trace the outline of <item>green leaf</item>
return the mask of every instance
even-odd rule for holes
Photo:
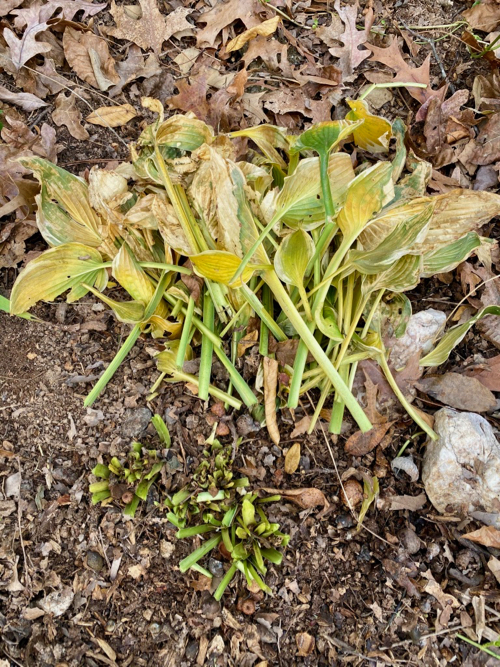
[[[425,253],[423,256],[423,270],[422,277],[430,277],[436,274],[451,271],[468,258],[477,248],[481,246],[481,239],[475,231],[470,233],[450,244],[439,249],[432,253]]]
[[[122,302],[124,301],[117,301],[101,293],[89,285],[83,283],[84,287],[111,308],[120,322],[135,324],[143,320],[145,309],[143,303],[136,301]]]
[[[433,350],[427,355],[420,360],[420,366],[427,367],[433,367],[438,366],[447,360],[451,352],[463,339],[472,326],[478,321],[484,317],[490,315],[500,316],[500,306],[487,306],[481,310],[473,317],[464,323],[453,327],[447,331]]]
[[[94,285],[101,291],[107,286],[107,272],[102,266],[103,262],[100,254],[96,249],[76,243],[70,243],[51,248],[30,262],[20,273],[14,285],[11,295],[11,314],[18,314],[23,313],[40,300],[50,301],[71,288],[71,291],[67,297],[68,302],[76,301],[89,292],[82,284]]]
[[[313,150],[320,154],[325,154],[337,147],[340,142],[350,136],[364,121],[358,119],[356,120],[348,120],[328,121],[316,124],[309,129],[303,132],[293,144],[291,152],[295,152],[307,150]]]
[[[31,170],[39,181],[48,199],[54,199],[71,217],[75,221],[87,229],[97,239],[101,238],[100,232],[103,223],[95,211],[91,207],[89,202],[88,187],[84,180],[74,175],[42,158],[36,157],[23,158],[18,159],[23,166]],[[59,229],[60,221],[54,223],[54,230]]]
[[[236,564],[233,563],[227,571],[213,595],[215,600],[220,601],[222,597],[225,590],[233,578],[236,572],[237,568]]]
[[[400,292],[407,291],[414,288],[419,283],[422,267],[422,257],[418,255],[405,255],[393,264],[390,268],[383,272],[372,276],[366,276],[362,284],[362,291],[364,294],[382,289],[386,289],[393,292]]]
[[[97,477],[105,479],[109,479],[110,473],[109,467],[103,464],[97,464],[92,470],[92,474]]]
[[[199,526],[194,526],[186,528],[183,528],[177,531],[176,536],[178,539],[186,538],[205,533],[212,532],[217,529],[212,525],[197,525]]]
[[[255,508],[252,502],[245,498],[242,503],[242,510],[241,510],[243,521],[246,527],[251,527],[255,522]]]
[[[324,308],[319,308],[315,311],[314,316],[315,321],[318,328],[322,333],[330,339],[338,343],[342,342],[344,338],[338,325],[338,320],[336,311],[329,305],[325,304]]]
[[[44,185],[41,190],[41,193],[35,197],[37,205],[37,211],[36,215],[37,225],[43,237],[49,246],[56,246],[67,243],[74,242],[79,243],[96,248],[100,246],[102,242],[101,236],[84,224],[70,216],[61,206],[51,201],[47,193],[47,187]]]
[[[433,206],[430,204],[420,212],[402,221],[392,231],[377,247],[370,251],[352,250],[348,253],[345,263],[351,270],[355,269],[364,274],[371,275],[384,270],[405,254],[409,252],[412,246],[420,240],[427,232],[433,211]]]
[[[312,230],[324,222],[325,216],[320,177],[319,159],[315,157],[301,160],[292,175],[285,178],[284,185],[275,202],[276,210],[275,218],[279,220],[292,229]],[[355,176],[349,155],[344,152],[330,155],[328,172],[333,202],[336,209],[344,204],[348,186]]]
[[[271,548],[266,548],[261,550],[262,556],[271,562],[277,565],[281,564],[283,558],[283,554],[275,549]]]
[[[218,545],[222,538],[220,534],[214,536],[208,540],[204,543],[197,549],[179,563],[179,569],[181,573],[184,573],[192,567],[196,563]]]
[[[171,439],[169,431],[167,426],[162,418],[159,414],[155,414],[152,418],[151,421],[158,435],[168,449],[171,445]]]
[[[295,286],[302,286],[305,273],[310,260],[314,254],[315,247],[312,239],[309,234],[301,229],[285,237],[281,243],[275,255],[274,262],[275,271],[280,279],[287,284]]]

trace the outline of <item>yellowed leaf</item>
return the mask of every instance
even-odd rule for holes
[[[301,448],[300,443],[296,442],[292,446],[288,451],[285,457],[285,461],[284,468],[286,473],[291,474],[295,473],[298,468],[300,460],[301,452]]]
[[[280,443],[280,436],[277,423],[276,400],[276,392],[278,377],[278,362],[274,359],[264,357],[263,362],[265,413],[267,429],[272,441],[277,445]]]
[[[200,275],[211,280],[232,286],[230,282],[239,267],[241,263],[241,259],[232,253],[224,251],[205,251],[199,254],[190,256],[190,259],[196,270]],[[249,264],[244,270],[240,279],[242,283],[246,283],[251,277],[256,269],[254,265]]]
[[[260,35],[266,37],[272,35],[276,30],[281,20],[279,16],[276,16],[265,21],[260,24],[245,31],[229,42],[226,47],[226,52],[232,52],[240,49],[249,41]]]
[[[124,125],[138,115],[130,103],[118,106],[113,106],[101,107],[93,111],[86,119],[87,122],[104,127],[119,127]]]
[[[354,140],[356,145],[373,153],[386,152],[388,149],[389,142],[392,132],[392,127],[390,123],[382,117],[371,114],[363,101],[359,100],[347,100],[351,110],[346,116],[347,120],[361,120],[365,121],[353,131]]]
[[[259,333],[257,329],[255,329],[239,341],[237,347],[237,354],[238,358],[244,355],[247,349],[254,346],[258,338]]]

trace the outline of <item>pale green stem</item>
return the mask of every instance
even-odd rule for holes
[[[243,405],[241,401],[212,385],[209,385],[209,393],[220,402],[227,403],[239,411]],[[198,377],[193,374],[186,373],[182,371],[175,371],[172,377],[164,381],[169,382],[183,382],[192,384],[198,388],[199,381]]]
[[[211,371],[213,350],[213,342],[207,337],[203,335],[200,359],[198,396],[203,400],[208,400]],[[215,315],[213,302],[207,289],[204,294],[203,303],[203,322],[208,329],[213,330],[214,326],[214,319]]]
[[[336,391],[343,399],[351,414],[362,431],[369,431],[372,427],[370,421],[333,366],[330,360],[294,306],[282,284],[274,271],[265,271],[263,278],[269,286],[278,302],[302,340],[332,383]]]
[[[267,327],[279,343],[288,339],[286,335],[274,320],[263,304],[259,300],[255,293],[250,290],[247,285],[243,285],[241,289],[241,293],[248,303],[253,309],[261,321],[264,322]]]
[[[176,360],[176,364],[179,369],[182,369],[184,364],[187,348],[192,336],[192,325],[195,303],[192,295],[189,299],[183,326],[182,333],[178,349]]]
[[[109,382],[134,345],[141,333],[143,324],[138,322],[132,329],[124,343],[89,394],[84,401],[84,406],[89,407],[93,404]],[[144,321],[147,321],[154,313],[164,294],[169,277],[167,272],[163,272],[157,285],[153,296],[144,313]]]

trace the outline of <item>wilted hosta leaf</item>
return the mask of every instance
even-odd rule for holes
[[[441,248],[432,253],[425,253],[423,256],[423,268],[422,277],[431,277],[439,273],[444,273],[455,269],[459,264],[467,259],[481,244],[481,239],[476,232],[471,232],[460,239]]]
[[[117,106],[108,106],[95,109],[86,119],[86,121],[92,124],[107,127],[119,127],[124,125],[137,116],[137,112],[129,103]]]
[[[160,146],[172,147],[184,151],[192,152],[205,143],[210,144],[214,141],[214,137],[212,128],[202,121],[188,114],[184,115],[175,115],[163,122],[156,128],[155,125],[147,127],[141,135],[138,141],[138,145],[143,146],[147,146],[154,145],[155,141]]]
[[[347,120],[340,120],[338,121],[329,121],[317,124],[302,133],[293,144],[293,152],[308,150],[313,150],[320,154],[324,154],[338,146],[340,142],[350,136],[363,122],[362,120],[351,121]]]
[[[94,168],[90,169],[89,178],[88,198],[92,206],[102,217],[110,222],[114,222],[118,224],[122,223],[123,216],[119,208],[123,200],[124,196],[128,191],[127,179],[114,171]]]
[[[235,163],[225,158],[216,150],[206,144],[198,153],[200,159],[200,166],[195,175],[189,192],[196,210],[207,226],[211,237],[216,241],[217,247],[242,258],[259,236],[254,220],[253,213],[247,198],[245,177]],[[261,261],[268,261],[262,243],[256,251],[256,257]]]
[[[271,125],[262,125],[230,133],[230,137],[246,137],[252,140],[269,160],[273,164],[278,165],[282,170],[286,170],[287,166],[285,161],[277,149],[281,149],[288,155],[290,149],[290,145],[286,136],[282,129]]]
[[[160,197],[156,196],[153,201],[151,210],[158,221],[158,227],[161,235],[166,243],[174,250],[180,254],[188,256],[192,254],[193,250],[176,215],[172,205],[165,202]]]
[[[262,22],[238,35],[238,36],[226,44],[226,53],[232,52],[240,49],[249,41],[260,35],[266,37],[272,35],[276,30],[282,17],[277,16]]]
[[[83,180],[41,158],[20,158],[21,164],[32,171],[41,184],[45,186],[47,197],[56,200],[61,207],[78,223],[90,230],[99,239],[101,235],[102,222],[97,214],[91,207],[89,203],[88,186]]]
[[[420,365],[426,367],[432,367],[437,366],[445,362],[448,358],[451,352],[463,339],[472,326],[479,320],[488,315],[493,315],[500,316],[500,306],[487,306],[481,310],[473,317],[466,322],[451,328],[444,335],[436,346],[430,353],[420,360]]]
[[[199,274],[208,279],[228,285],[231,285],[231,280],[241,264],[241,259],[234,254],[224,251],[205,251],[199,254],[190,256],[190,260]],[[245,284],[251,277],[255,271],[263,267],[249,264],[245,268],[240,279]],[[238,285],[233,285],[233,287],[238,287]]]
[[[37,210],[36,216],[38,229],[49,246],[58,246],[62,244],[74,242],[96,248],[100,246],[102,241],[101,237],[86,226],[75,220],[71,216],[67,214],[63,208],[51,201],[44,185],[40,194],[36,196]]]
[[[89,285],[84,286],[113,310],[118,320],[125,323],[132,323],[134,324],[141,321],[144,315],[144,305],[138,301],[124,302],[117,301],[102,294]]]
[[[349,186],[346,201],[337,219],[338,224],[345,238],[354,239],[361,233],[367,224],[379,210],[393,198],[392,165],[388,162],[380,162],[358,174]]]
[[[177,354],[180,342],[179,340],[173,340],[168,342],[164,351],[160,352],[156,357],[158,368],[161,372],[172,374],[179,370],[177,366]],[[186,349],[185,357],[185,361],[190,361],[193,357],[193,349],[188,345]]]
[[[422,212],[407,219],[400,223],[377,247],[370,251],[353,250],[349,252],[345,262],[351,271],[354,267],[361,273],[370,275],[382,271],[408,252],[415,243],[426,233],[433,211],[433,205],[428,205]]]
[[[392,292],[402,292],[415,288],[419,281],[422,268],[422,260],[421,256],[415,255],[405,255],[397,261],[386,271],[373,275],[367,276],[362,284],[362,293],[366,293],[382,289],[386,289]]]
[[[346,119],[352,121],[361,120],[365,121],[360,126],[354,129],[353,134],[355,144],[360,147],[373,153],[387,152],[392,130],[390,123],[382,117],[371,114],[366,105],[362,100],[346,100],[352,110],[346,115]]]
[[[107,286],[107,271],[101,267],[103,262],[100,254],[96,249],[77,243],[68,243],[48,250],[30,262],[20,274],[15,283],[11,295],[11,314],[23,313],[40,300],[51,301],[67,290],[72,289],[67,298],[68,302],[76,301],[89,291],[81,283],[95,285],[101,292]]]
[[[320,225],[325,219],[324,207],[321,192],[319,158],[309,158],[301,161],[293,174],[285,179],[283,187],[276,201],[276,215],[284,224],[293,229],[301,228],[305,230],[311,230]],[[344,203],[348,186],[355,176],[349,156],[343,153],[338,153],[330,156],[329,163],[329,177],[334,205],[337,209]]]
[[[326,305],[322,308],[318,308],[314,313],[314,319],[319,330],[330,339],[338,343],[342,342],[344,338],[338,325],[338,319],[337,314],[331,306]]]
[[[459,239],[469,232],[477,230],[492,218],[500,213],[500,195],[485,191],[456,190],[432,197],[422,197],[408,203],[389,208],[366,228],[360,236],[360,240],[364,248],[368,250],[377,246],[394,228],[398,224],[406,217],[414,215],[420,212],[430,203],[435,203],[434,211],[429,229],[424,242],[414,248],[414,252],[430,253]]]
[[[300,229],[295,232],[285,237],[281,243],[275,255],[274,264],[275,270],[279,278],[287,284],[298,286],[302,286],[306,269],[311,258],[313,257],[315,248],[313,240],[307,232]]]
[[[145,306],[149,303],[155,291],[155,287],[152,281],[137,262],[125,242],[113,260],[112,272],[113,276],[120,284],[132,297],[136,301],[138,301]]]

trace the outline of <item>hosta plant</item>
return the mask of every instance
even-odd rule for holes
[[[211,573],[199,565],[199,561],[216,548],[230,561],[230,565],[214,593],[214,597],[219,600],[236,573],[240,571],[245,577],[249,586],[257,586],[265,592],[271,592],[263,579],[267,571],[265,560],[278,565],[282,562],[282,553],[276,549],[288,545],[289,536],[281,532],[279,524],[270,522],[264,510],[266,504],[279,500],[281,496],[260,497],[258,493],[250,493],[247,489],[249,481],[246,477],[235,478],[232,471],[233,451],[231,446],[223,446],[212,434],[206,444],[201,463],[193,474],[189,484],[164,502],[169,509],[168,518],[178,529],[176,535],[179,539],[207,534],[207,539],[179,564],[180,571],[184,572],[193,569],[212,579]]]
[[[138,506],[141,500],[145,501],[152,486],[156,482],[165,463],[158,450],[146,449],[140,442],[133,442],[125,462],[113,456],[107,465],[99,463],[93,468],[92,473],[95,477],[101,480],[90,484],[89,489],[92,505],[100,503],[104,505],[116,501],[124,505],[123,513],[128,516],[134,517]],[[170,436],[166,425],[160,415],[155,415],[151,420],[165,448],[170,448]]]
[[[145,128],[131,152],[131,161],[110,170],[92,168],[87,182],[39,158],[21,158],[24,166],[31,169],[41,183],[37,217],[40,231],[51,247],[22,270],[11,294],[11,313],[24,313],[39,300],[52,300],[67,291],[67,301],[74,302],[90,292],[114,310],[116,317],[132,327],[126,342],[87,399],[87,406],[95,400],[139,336],[149,333],[166,346],[157,359],[162,379],[188,382],[204,401],[211,395],[238,409],[243,403],[259,417],[260,387],[250,386],[239,372],[238,344],[255,316],[260,320],[258,345],[262,357],[271,356],[271,336],[278,344],[298,340],[294,365],[281,368],[288,377],[279,394],[291,409],[297,406],[302,393],[317,387],[320,391],[313,425],[326,401],[333,401],[330,431],[339,432],[346,407],[363,432],[372,426],[351,392],[358,362],[369,357],[379,362],[392,387],[412,417],[433,438],[433,430],[403,396],[391,374],[385,345],[388,329],[401,336],[412,307],[404,293],[416,287],[421,279],[449,271],[476,252],[481,259],[487,257],[489,241],[480,236],[480,228],[500,211],[500,197],[494,193],[459,189],[435,196],[425,194],[432,166],[406,152],[404,125],[372,115],[362,100],[350,101],[346,120],[321,123],[296,136],[268,124],[216,137],[209,126],[189,115],[164,119],[162,106],[148,97],[142,102],[158,114],[157,121]],[[229,373],[229,383],[223,390],[210,381],[214,355]],[[460,337],[451,330],[437,348],[442,351],[421,361],[444,359]],[[199,374],[185,373],[184,365],[190,356],[199,356]],[[126,302],[113,289],[118,283],[131,297]],[[349,148],[357,145],[355,157]]]

